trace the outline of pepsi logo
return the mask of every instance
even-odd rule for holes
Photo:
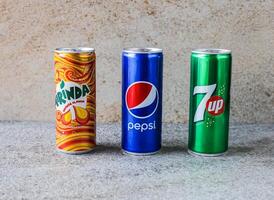
[[[154,114],[158,106],[159,100],[159,96],[157,88],[151,83],[149,82],[143,81],[139,81],[131,84],[128,88],[126,92],[125,98],[126,106],[130,114],[135,117],[138,118],[142,119],[147,118]]]

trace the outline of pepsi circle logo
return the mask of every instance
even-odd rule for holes
[[[147,118],[154,114],[158,106],[159,100],[159,96],[157,88],[151,83],[150,82],[142,81],[137,81],[139,82],[135,82],[129,86],[126,92],[125,99],[127,109],[132,116],[142,119]]]

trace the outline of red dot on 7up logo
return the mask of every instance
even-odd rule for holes
[[[204,116],[205,110],[207,110],[209,114],[213,115],[214,116],[222,114],[224,111],[224,101],[222,97],[218,96],[212,96],[216,88],[216,84],[211,84],[213,85],[201,86],[195,86],[194,89],[193,95],[200,94],[205,94],[205,95],[198,106],[194,116],[194,122],[202,121],[204,120]]]

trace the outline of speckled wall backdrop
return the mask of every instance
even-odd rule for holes
[[[189,63],[190,51],[195,48],[208,47],[229,48],[233,53],[233,62],[231,118],[233,122],[274,122],[274,1],[269,0],[253,1],[233,0],[235,1],[215,0],[196,1],[158,0],[113,1],[107,0],[90,1],[50,0],[45,1],[33,0],[1,0],[0,5],[0,61],[1,65],[0,82],[0,120],[33,120],[54,121],[54,115],[53,49],[57,47],[90,46],[95,48],[97,53],[97,119],[101,122],[120,121],[121,68],[120,63],[121,51],[123,47],[147,46],[163,48],[165,57],[164,68],[164,122],[187,122],[188,118],[189,74]]]

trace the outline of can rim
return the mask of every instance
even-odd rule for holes
[[[56,48],[54,52],[61,53],[90,53],[95,52],[95,49],[90,47],[59,47],[61,48]]]
[[[143,54],[158,53],[162,53],[163,51],[162,49],[158,48],[153,48],[147,47],[141,48],[143,47],[139,48],[138,47],[136,48],[125,48],[124,47],[123,52],[128,53],[134,53]]]
[[[205,48],[201,49],[198,49],[192,50],[192,53],[205,54],[211,54],[215,55],[222,54],[231,54],[231,50],[226,49],[210,48]]]

